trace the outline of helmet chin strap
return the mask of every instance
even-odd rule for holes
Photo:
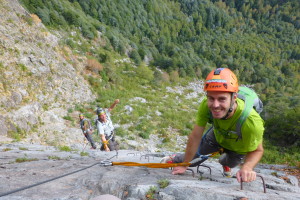
[[[234,91],[231,95],[231,99],[230,108],[229,108],[227,113],[223,118],[222,116],[221,120],[226,120],[233,110],[234,102],[234,93],[235,95]]]

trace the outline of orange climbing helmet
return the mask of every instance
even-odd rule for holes
[[[238,92],[238,81],[236,76],[230,69],[226,68],[218,68],[216,69],[211,71],[208,75],[205,82],[204,87],[204,91],[214,91],[233,92]]]

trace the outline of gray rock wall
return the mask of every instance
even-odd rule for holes
[[[220,164],[214,159],[210,159],[203,163],[211,168],[211,175],[207,167],[200,167],[201,174],[197,172],[197,168],[191,168],[195,173],[194,178],[190,170],[183,175],[171,175],[171,169],[154,169],[142,167],[110,166],[105,167],[100,165],[101,161],[111,158],[112,162],[121,162],[126,161],[144,163],[159,163],[163,154],[149,154],[149,152],[144,152],[125,150],[120,150],[117,157],[115,152],[102,152],[98,150],[92,150],[87,147],[83,150],[84,146],[82,144],[72,145],[73,151],[69,152],[60,151],[50,146],[32,145],[17,143],[0,145],[0,150],[2,157],[0,161],[0,200],[15,200],[19,199],[26,200],[86,200],[98,197],[99,195],[110,194],[115,196],[123,200],[143,200],[150,199],[149,192],[151,187],[155,187],[156,191],[153,194],[152,199],[159,200],[233,200],[241,199],[262,200],[296,200],[300,199],[300,193],[299,184],[297,178],[286,174],[278,169],[285,166],[260,165],[255,168],[259,175],[263,176],[266,187],[266,193],[264,193],[262,181],[260,178],[253,182],[243,184],[243,190],[235,178],[227,178],[222,176]],[[24,187],[25,187],[57,177],[68,174],[76,171],[77,172],[31,188],[7,195],[1,197],[2,194]],[[160,187],[158,182],[165,179],[170,183],[164,188]],[[35,159],[36,160],[19,163],[15,162],[17,158]],[[88,156],[79,156],[82,150],[88,154]],[[236,172],[238,168],[232,170]]]
[[[43,142],[38,135],[45,134],[49,134],[53,131],[63,134],[69,130],[62,117],[66,115],[66,110],[75,104],[93,101],[95,97],[92,93],[88,85],[81,75],[81,73],[85,66],[85,57],[81,57],[82,62],[78,61],[78,57],[73,56],[72,52],[67,48],[63,48],[59,44],[61,36],[58,33],[54,34],[49,32],[38,19],[32,16],[21,6],[17,0],[2,0],[0,7],[0,113],[0,124],[2,128],[0,134],[3,137],[16,132],[26,134],[31,133],[30,140]],[[70,136],[75,139],[81,136],[79,134],[74,134]],[[49,125],[52,119],[55,123],[55,127]],[[60,137],[62,142],[64,137]]]

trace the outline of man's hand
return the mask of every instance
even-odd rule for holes
[[[255,180],[256,180],[256,173],[253,169],[262,157],[264,151],[262,143],[260,143],[257,148],[257,149],[251,152],[247,153],[244,164],[243,165],[236,175],[237,177],[237,181],[239,182],[243,181],[244,182],[251,182]]]
[[[237,173],[236,175],[237,179],[237,180],[240,184],[241,181],[246,182],[251,182],[255,180],[256,180],[256,172],[251,169],[252,168],[242,167]]]
[[[187,167],[181,166],[176,166],[178,167],[174,167],[172,173],[173,175],[182,174],[186,171]]]
[[[104,144],[104,148],[106,152],[110,152],[110,150],[108,146],[106,145],[108,144]]]
[[[114,108],[120,101],[119,99],[116,99],[112,105],[111,105],[109,109],[108,107],[108,111],[111,112],[112,108],[113,110]]]

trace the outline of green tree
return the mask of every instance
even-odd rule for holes
[[[142,64],[135,70],[138,77],[144,80],[148,83],[152,81],[154,78],[154,72],[147,66],[144,63]]]
[[[36,9],[36,13],[40,19],[41,19],[44,24],[49,25],[50,25],[50,14],[48,9],[47,8],[43,8],[39,7]]]
[[[138,65],[142,62],[140,61],[142,61],[140,56],[137,50],[133,50],[132,52],[131,50],[130,57],[131,58],[132,58],[135,64]]]
[[[299,148],[300,148],[300,108],[299,106],[293,109],[286,109],[281,111],[280,114],[268,119],[266,122],[266,127],[265,134],[266,138],[267,138],[272,141],[275,145],[288,147],[289,146],[295,146]]]

